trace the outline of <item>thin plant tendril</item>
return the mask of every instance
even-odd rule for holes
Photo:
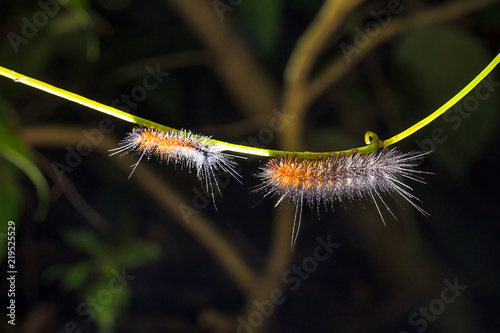
[[[325,158],[344,155],[349,156],[354,153],[364,154],[373,152],[382,147],[387,147],[411,135],[426,126],[448,110],[460,100],[475,87],[497,66],[500,61],[500,53],[484,68],[484,70],[456,95],[427,117],[400,133],[386,140],[379,140],[376,134],[368,131],[365,135],[365,146],[341,151],[325,152],[298,152],[267,149],[235,144],[212,139],[206,139],[206,143],[212,145],[218,145],[222,150],[249,155],[276,157],[295,157],[303,159],[312,159]],[[35,79],[0,66],[0,75],[4,76],[11,79],[15,82],[24,84],[87,107],[131,123],[165,132],[178,133],[185,133],[183,131],[166,126],[128,113],[95,101]]]

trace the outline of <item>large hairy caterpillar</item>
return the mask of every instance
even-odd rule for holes
[[[403,153],[396,148],[382,148],[377,151],[365,154],[360,154],[355,152],[348,156],[344,155],[330,157],[326,159],[301,159],[296,157],[272,158],[260,171],[257,175],[263,183],[256,189],[268,195],[275,195],[279,197],[278,204],[285,199],[291,200],[295,205],[297,210],[292,233],[291,247],[293,248],[297,238],[300,227],[301,214],[304,202],[311,207],[323,205],[332,206],[334,202],[342,203],[367,198],[374,202],[381,218],[385,222],[376,199],[381,201],[390,213],[394,216],[382,196],[396,194],[401,196],[424,215],[429,215],[415,203],[416,197],[410,193],[412,188],[402,182],[403,178],[425,183],[419,174],[427,172],[415,170],[416,162],[424,157],[427,153],[412,152],[408,153]]]
[[[235,155],[223,153],[220,145],[207,142],[208,137],[196,135],[190,132],[181,131],[177,132],[172,131],[168,132],[163,132],[152,128],[136,127],[119,143],[119,147],[111,150],[111,155],[118,154],[125,154],[132,152],[140,155],[139,159],[134,165],[129,177],[130,178],[144,156],[148,158],[155,156],[159,161],[186,167],[190,170],[195,169],[199,180],[204,183],[206,188],[211,190],[213,197],[213,183],[219,192],[220,193],[216,175],[217,170],[222,170],[239,180],[240,175],[235,170],[236,163],[232,159]]]

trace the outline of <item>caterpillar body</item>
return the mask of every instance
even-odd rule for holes
[[[194,169],[199,180],[204,184],[205,188],[211,190],[213,198],[214,196],[214,184],[220,194],[220,189],[217,182],[217,171],[221,170],[231,175],[239,181],[240,176],[235,169],[236,164],[233,159],[234,155],[224,153],[222,147],[217,144],[210,144],[207,142],[209,138],[204,136],[196,135],[191,132],[182,131],[174,132],[175,131],[166,132],[160,131],[153,128],[143,127],[136,127],[119,143],[119,147],[109,150],[113,153],[109,155],[134,153],[140,156],[138,161],[134,165],[129,177],[130,178],[144,156],[148,159],[154,156],[160,161],[168,164],[172,163],[181,167],[186,167],[190,171]]]
[[[257,176],[263,182],[256,191],[265,192],[265,196],[274,195],[279,197],[277,205],[285,199],[292,201],[297,209],[292,233],[291,248],[295,245],[300,227],[301,214],[304,203],[310,206],[317,206],[324,205],[333,207],[334,202],[342,203],[367,198],[374,202],[381,218],[385,225],[385,222],[377,201],[380,200],[393,217],[395,217],[383,199],[387,195],[400,195],[421,213],[429,215],[414,202],[420,200],[410,192],[412,188],[401,181],[405,178],[424,184],[421,174],[426,172],[415,170],[418,160],[422,159],[427,153],[412,152],[403,154],[398,148],[382,148],[375,152],[365,154],[353,153],[348,156],[343,155],[330,157],[326,159],[300,159],[296,157],[272,158],[261,169]]]

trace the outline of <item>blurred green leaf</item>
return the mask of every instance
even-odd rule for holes
[[[96,316],[96,322],[99,327],[99,331],[103,333],[113,332],[113,329],[120,310],[122,308],[128,303],[130,293],[129,288],[125,287],[117,290],[110,290],[109,285],[111,280],[116,278],[110,273],[97,280],[88,288],[85,298],[90,297],[96,300],[95,314]]]
[[[21,190],[19,184],[17,180],[17,175],[13,171],[11,165],[7,163],[0,159],[0,174],[2,175],[0,178],[0,221],[7,221],[12,220],[17,221],[19,216],[19,212],[21,204],[20,200],[21,196]]]
[[[88,254],[100,256],[106,256],[108,251],[106,245],[99,239],[97,234],[90,232],[86,230],[78,229],[68,229],[63,232],[63,237],[66,243],[70,246],[77,250],[81,251]]]
[[[78,7],[74,7],[71,12],[64,15],[59,15],[56,20],[53,21],[50,32],[56,39],[64,35],[68,35],[72,36],[80,32],[85,33],[86,45],[86,55],[88,60],[94,61],[99,57],[100,49],[99,38],[96,31],[91,17],[87,11]]]
[[[283,5],[281,0],[269,0],[267,1],[243,1],[237,6],[236,6],[234,11],[238,17],[240,22],[259,51],[268,54],[272,53],[276,46],[281,34],[282,17]]]
[[[21,141],[11,128],[8,126],[2,113],[0,111],[0,156],[22,171],[28,176],[35,186],[39,201],[37,210],[34,217],[38,220],[43,220],[47,215],[49,203],[49,188],[45,178],[34,162],[33,158],[29,150]]]
[[[9,123],[7,114],[4,110],[4,106],[3,101],[0,100],[0,143],[10,147],[27,158],[32,159],[31,151],[24,144],[18,137],[15,132],[12,128]]]
[[[73,265],[69,267],[65,273],[61,278],[61,287],[64,291],[68,292],[79,288],[83,286],[89,277],[92,269],[90,262],[83,261],[85,262],[80,262]]]
[[[19,215],[21,203],[20,204],[21,192],[17,179],[17,178],[10,165],[2,160],[0,160],[0,222],[0,244],[6,244],[8,226],[7,221],[12,221],[16,222],[16,232],[18,229]],[[0,261],[2,261],[7,250],[7,246],[0,246]]]
[[[72,7],[77,9],[82,10],[88,11],[91,7],[90,2],[87,0],[72,0],[69,4],[68,2],[68,6],[72,6]]]
[[[463,30],[439,27],[434,27],[410,32],[402,38],[395,50],[396,75],[403,79],[398,86],[406,90],[402,94],[406,96],[406,100],[413,102],[404,106],[404,111],[413,122],[429,114],[447,101],[468,83],[493,59],[488,50],[478,38]],[[498,100],[493,94],[484,100],[480,100],[474,96],[474,91],[448,112],[442,120],[432,123],[427,130],[416,134],[420,140],[429,143],[427,148],[432,149],[429,139],[434,142],[436,153],[433,158],[455,176],[465,176],[468,172],[471,165],[484,149],[487,142],[494,134],[497,115]],[[442,128],[444,134],[440,136],[440,140],[433,139],[430,129]],[[463,104],[464,100],[477,102],[477,107]],[[485,91],[484,87],[481,92]]]
[[[118,262],[128,267],[136,267],[143,263],[155,260],[159,258],[161,253],[161,248],[158,244],[138,239],[132,243],[127,245],[122,251],[119,255]]]

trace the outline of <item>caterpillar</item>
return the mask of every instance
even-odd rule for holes
[[[181,167],[187,167],[188,171],[196,170],[197,177],[207,190],[211,190],[212,194],[212,198],[214,198],[213,183],[221,195],[220,189],[217,182],[216,171],[221,170],[231,175],[241,183],[239,179],[240,175],[235,170],[236,163],[232,157],[240,157],[230,154],[224,153],[221,145],[217,144],[210,144],[207,142],[209,138],[205,136],[196,135],[189,131],[174,131],[164,132],[153,128],[145,127],[136,127],[119,143],[119,147],[110,150],[111,152],[110,156],[117,154],[123,155],[132,152],[140,156],[137,162],[132,165],[133,168],[128,178],[130,178],[144,156],[149,160],[151,156],[155,156],[159,161],[169,164],[172,163]]]
[[[412,188],[401,181],[405,178],[422,183],[426,183],[420,175],[427,172],[415,170],[418,161],[422,159],[428,152],[418,152],[402,153],[398,148],[382,148],[374,152],[363,154],[355,152],[348,156],[344,154],[323,159],[301,159],[297,157],[272,158],[260,170],[257,176],[262,182],[255,190],[259,192],[264,192],[264,196],[275,195],[279,197],[276,206],[286,199],[292,201],[296,207],[296,213],[292,231],[291,248],[295,245],[299,232],[302,210],[304,202],[310,207],[323,205],[333,207],[334,202],[343,203],[367,198],[374,202],[384,225],[386,224],[376,199],[380,200],[393,217],[396,218],[383,199],[385,195],[400,195],[425,216],[429,214],[414,202],[420,200],[411,193]]]

